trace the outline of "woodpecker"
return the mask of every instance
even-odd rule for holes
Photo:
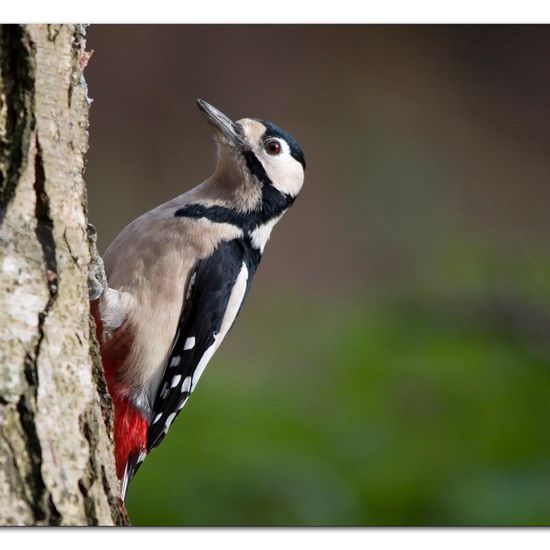
[[[103,257],[106,282],[91,300],[108,388],[114,403],[115,460],[123,500],[126,496],[129,483],[149,452],[161,442],[197,384],[205,368],[232,326],[247,294],[273,228],[295,200],[302,187],[306,163],[301,147],[286,131],[266,120],[245,118],[235,122],[200,98],[196,103],[213,130],[217,149],[217,165],[214,174],[203,183],[142,215],[125,227],[109,246]]]

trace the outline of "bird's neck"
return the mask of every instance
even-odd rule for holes
[[[250,212],[256,210],[260,207],[262,199],[262,193],[257,184],[240,172],[236,171],[218,169],[212,176],[201,185],[201,195],[206,201],[222,205],[239,212]]]

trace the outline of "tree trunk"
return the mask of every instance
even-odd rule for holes
[[[91,255],[87,234],[86,192],[83,178],[84,158],[88,145],[88,120],[89,102],[82,72],[89,55],[85,51],[85,28],[80,25],[3,25],[0,29],[0,525],[118,525],[127,523],[124,508],[120,502],[113,455],[111,403],[106,389],[89,311],[87,280]]]

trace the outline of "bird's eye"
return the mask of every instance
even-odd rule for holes
[[[281,153],[282,149],[281,145],[279,141],[274,139],[270,139],[272,140],[267,140],[264,144],[264,148],[266,152],[270,155],[278,155]]]

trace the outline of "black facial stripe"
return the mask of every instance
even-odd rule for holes
[[[266,138],[273,137],[283,139],[289,146],[291,156],[300,163],[305,171],[306,165],[304,154],[301,148],[294,138],[287,132],[273,123],[268,121],[256,119],[266,127],[266,130],[263,137]]]
[[[295,197],[282,193],[272,186],[270,185],[266,186],[264,185],[262,189],[262,209],[261,214],[262,224],[280,215],[293,204]]]
[[[248,169],[252,175],[254,175],[259,182],[265,187],[271,186],[272,183],[264,168],[262,164],[254,153],[249,149],[245,149],[243,153]]]
[[[244,150],[243,154],[249,170],[262,185],[262,209],[260,217],[261,219],[260,223],[264,223],[279,215],[293,204],[295,197],[282,193],[274,187],[262,164],[256,156],[251,150]]]
[[[244,150],[243,154],[249,170],[261,185],[262,194],[261,209],[245,213],[223,206],[209,206],[193,203],[177,210],[174,215],[178,217],[205,218],[215,223],[228,223],[239,227],[246,233],[280,215],[293,204],[295,198],[281,192],[274,187],[262,164],[251,150]]]

